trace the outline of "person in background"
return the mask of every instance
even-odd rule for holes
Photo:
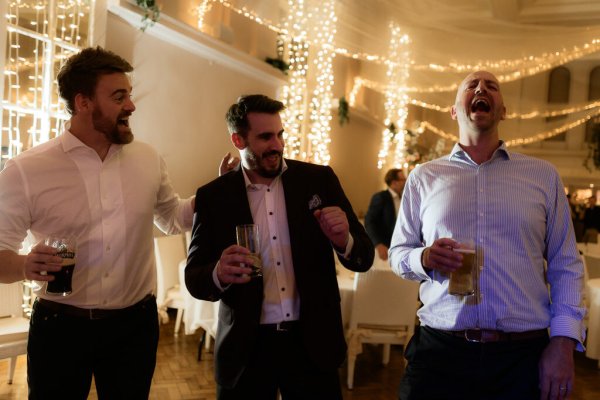
[[[182,201],[173,191],[164,161],[152,147],[134,139],[129,118],[136,109],[131,97],[132,88],[128,74],[134,69],[125,59],[99,47],[85,49],[67,59],[57,76],[59,91],[71,116],[60,136],[33,148],[8,161],[0,176],[0,272],[3,282],[31,279],[37,284],[37,299],[33,307],[28,344],[28,382],[30,399],[87,399],[93,376],[99,399],[148,399],[155,364],[159,332],[156,300],[153,294],[157,282],[153,248],[153,222],[165,233],[177,233],[192,226],[194,197]],[[43,244],[44,238],[51,235],[72,236],[77,242],[76,263],[72,279],[72,293],[64,297],[51,296],[44,291],[45,283],[54,279],[51,273],[60,270],[62,259],[56,255],[56,249]],[[17,255],[28,229],[37,243],[27,256]]]
[[[342,399],[338,371],[346,353],[334,259],[334,250],[342,264],[350,270],[361,272],[370,269],[374,255],[373,246],[346,197],[338,179],[331,168],[283,158],[284,140],[280,113],[285,108],[282,103],[263,95],[241,96],[228,110],[226,118],[232,142],[240,152],[241,165],[198,189],[192,237],[185,274],[186,287],[194,297],[211,301],[221,301],[215,347],[215,375],[218,399],[275,399],[279,389],[284,399],[332,399]],[[236,244],[236,224],[259,224],[262,277],[249,277],[253,262],[248,250]]]
[[[588,243],[598,243],[598,234],[600,231],[600,207],[597,206],[597,198],[594,196],[592,196],[587,199],[587,206],[585,209],[583,218],[584,232],[582,241]]]
[[[399,390],[402,399],[567,399],[574,387],[574,349],[583,350],[585,309],[582,301],[583,265],[577,250],[569,208],[563,185],[555,168],[547,162],[510,151],[499,137],[498,126],[506,112],[498,80],[490,72],[480,71],[468,75],[460,85],[450,114],[458,122],[459,141],[448,156],[417,166],[408,177],[390,249],[392,271],[406,279],[421,281],[420,296],[423,305],[418,312],[420,326],[404,352],[408,362]],[[475,242],[478,262],[475,272],[475,295],[455,296],[448,293],[449,278],[461,265],[463,254],[452,250],[459,247],[458,238],[471,238]]]
[[[406,179],[401,169],[389,169],[385,175],[384,180],[388,189],[376,193],[372,196],[365,218],[365,227],[368,234],[374,245],[380,259],[386,261],[388,258],[388,252],[392,235],[396,221],[396,218]]]

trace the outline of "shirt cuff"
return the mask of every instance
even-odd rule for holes
[[[217,275],[217,270],[219,263],[218,261],[213,270],[212,275],[214,283],[221,292],[223,292],[231,285],[227,285],[224,289],[221,285]]]
[[[181,217],[183,222],[183,230],[191,230],[193,222],[194,209],[192,206],[192,201],[195,197],[195,195],[187,199],[183,200],[184,202],[181,213]]]
[[[411,271],[410,271],[414,276],[421,280],[431,280],[431,278],[427,272],[424,268],[422,264],[422,256],[424,251],[426,247],[418,248],[412,250],[409,254],[409,264]]]
[[[585,329],[581,321],[572,318],[565,315],[559,315],[551,318],[550,333],[550,337],[560,336],[572,338],[577,341],[576,350],[580,352],[586,351],[583,345],[585,338]]]
[[[344,258],[349,260],[354,241],[352,236],[349,232],[349,237],[347,245],[344,253],[343,254],[335,249],[335,246],[334,249],[336,252],[338,254]]]

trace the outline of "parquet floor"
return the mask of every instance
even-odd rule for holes
[[[156,370],[151,391],[150,400],[173,400],[177,399],[215,400],[215,388],[213,370],[213,353],[203,352],[202,361],[197,362],[197,348],[201,337],[200,332],[187,336],[181,333],[178,337],[173,336],[174,314],[171,321],[161,327]],[[396,393],[403,369],[402,348],[393,347],[390,362],[386,367],[381,365],[381,347],[366,344],[363,354],[358,356],[354,383],[355,389],[350,391],[345,388],[346,375],[345,368],[341,368],[340,375],[344,387],[343,392],[344,400],[397,400]],[[600,372],[595,361],[585,358],[584,354],[576,353],[576,382],[572,400],[600,400]],[[27,396],[26,371],[26,357],[21,355],[18,359],[14,383],[8,386],[7,379],[9,360],[0,360],[0,400],[25,400]],[[94,388],[87,399],[97,399]]]

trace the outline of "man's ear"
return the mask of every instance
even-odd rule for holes
[[[451,118],[454,120],[458,119],[457,118],[456,106],[454,104],[451,108],[450,112],[451,114]]]
[[[246,149],[246,144],[244,138],[240,135],[237,133],[232,133],[231,136],[231,140],[233,144],[238,150],[243,150],[245,147]]]
[[[75,97],[74,101],[75,109],[75,113],[79,113],[86,110],[91,106],[91,102],[89,98],[86,96],[80,93],[78,93]]]

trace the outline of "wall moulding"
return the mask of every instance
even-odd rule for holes
[[[287,78],[278,70],[264,62],[223,42],[193,28],[165,14],[161,14],[159,21],[152,26],[147,28],[143,34],[151,36],[166,42],[248,76],[262,81],[271,86],[282,86],[288,84]],[[128,0],[117,0],[108,5],[108,11],[122,19],[138,29],[142,24],[143,11]]]

